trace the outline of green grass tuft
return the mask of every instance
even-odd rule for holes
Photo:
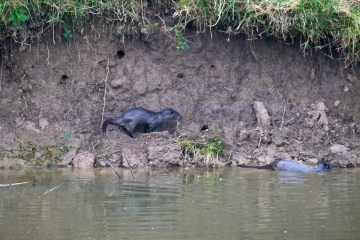
[[[72,21],[75,26],[94,18],[101,18],[110,21],[119,21],[123,27],[129,25],[129,29],[139,28],[139,24],[146,25],[150,23],[149,19],[154,19],[155,14],[170,8],[178,25],[167,27],[168,32],[173,29],[171,34],[176,42],[176,47],[183,50],[187,50],[191,47],[183,36],[186,23],[193,22],[199,29],[210,28],[216,28],[226,32],[229,36],[241,33],[247,34],[252,39],[271,36],[284,39],[297,37],[302,40],[300,47],[306,52],[311,46],[321,50],[331,51],[335,49],[345,58],[346,64],[359,59],[360,47],[359,41],[360,33],[360,1],[352,0],[179,0],[175,1],[165,0],[154,0],[150,2],[142,0],[0,0],[0,37],[15,36],[18,28],[35,28],[47,24],[58,24],[63,30],[63,37],[68,38],[73,38],[70,29],[66,24]],[[116,30],[120,34],[124,34],[126,27]],[[165,27],[160,24],[156,28]]]
[[[192,21],[196,22],[198,26],[205,26],[218,27],[226,30],[229,35],[243,33],[247,34],[250,39],[260,38],[270,36],[283,39],[299,37],[302,39],[300,47],[305,51],[312,46],[320,50],[326,48],[330,50],[336,49],[344,57],[346,62],[349,63],[358,59],[360,51],[359,39],[360,35],[360,2],[353,0],[219,0],[212,1],[200,0],[179,0],[175,14],[180,17],[184,21]]]
[[[183,151],[186,154],[192,157],[199,155],[203,156],[206,165],[215,161],[217,161],[219,156],[223,156],[225,155],[225,151],[222,140],[214,140],[209,142],[203,143],[193,141],[195,140],[183,139],[178,139],[178,143],[180,147]]]

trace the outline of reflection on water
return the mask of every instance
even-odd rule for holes
[[[110,169],[81,170],[65,169],[42,170],[0,171],[0,184],[16,183],[29,181],[28,185],[4,186],[0,187],[0,239],[186,239],[357,239],[360,233],[360,207],[358,203],[360,191],[360,169],[335,170],[330,173],[313,173],[305,174],[234,168],[208,170],[202,169],[182,170],[183,169],[135,170],[135,181],[131,181],[131,172],[123,169],[118,170],[124,179],[119,180]]]

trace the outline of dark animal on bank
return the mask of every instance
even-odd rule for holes
[[[109,119],[104,121],[102,129],[103,129],[103,137],[106,138],[106,129],[108,124],[117,125],[124,128],[129,135],[129,136],[133,138],[137,138],[134,132],[137,127],[143,127],[145,133],[149,133],[155,131],[156,127],[168,120],[173,119],[180,120],[181,118],[180,114],[171,108],[167,108],[159,112],[154,112],[141,107],[136,107],[127,110],[121,114],[120,118],[113,119]]]
[[[286,171],[303,173],[318,172],[327,172],[331,171],[331,165],[329,161],[325,161],[324,158],[317,162],[317,166],[314,170],[314,168],[310,168],[304,165],[296,163],[286,160],[278,160],[269,165],[261,166],[254,166],[236,165],[239,167],[249,168],[266,169],[271,169],[277,171]]]

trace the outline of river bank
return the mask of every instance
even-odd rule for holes
[[[205,167],[234,166],[238,164],[264,165],[280,158],[310,165],[324,157],[335,167],[353,167],[359,165],[360,144],[358,140],[360,132],[359,70],[356,62],[347,66],[342,59],[336,60],[315,49],[304,54],[299,47],[302,43],[300,38],[282,41],[272,36],[255,40],[243,34],[234,35],[206,28],[200,33],[197,25],[188,25],[180,40],[185,38],[188,46],[179,45],[179,39],[170,36],[159,28],[138,28],[138,34],[119,33],[124,23],[97,19],[83,24],[81,28],[71,28],[71,35],[64,36],[64,28],[53,25],[43,29],[39,36],[21,41],[17,38],[7,38],[1,48],[0,133],[2,137],[0,144],[0,164],[3,168],[33,166],[75,166],[84,159],[89,159],[80,167],[108,166],[107,161],[111,161],[114,166],[149,167],[168,167],[172,166]],[[178,127],[172,123],[159,127],[156,132],[141,135],[139,139],[132,139],[112,125],[108,130],[108,138],[102,139],[101,125],[105,119],[118,117],[125,109],[140,106],[155,111],[170,107],[179,112],[183,117]],[[165,21],[166,25],[175,27],[178,21],[170,14],[159,17],[152,15],[151,26],[159,26]],[[192,148],[191,141],[198,147],[202,144],[211,150],[212,157],[208,158],[203,149]]]

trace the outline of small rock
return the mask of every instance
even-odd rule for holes
[[[340,153],[344,153],[348,152],[347,146],[346,148],[344,145],[337,144],[330,147],[331,154],[332,153],[336,154]]]
[[[317,158],[310,158],[306,160],[308,161],[308,162],[315,165],[317,164],[318,160]]]
[[[35,123],[30,121],[28,121],[24,123],[24,128],[28,131],[38,134],[41,132],[40,130],[35,127]]]
[[[86,153],[82,153],[75,156],[73,160],[73,166],[76,168],[82,169],[87,168],[93,168],[94,163],[95,159],[95,155],[93,153],[85,152]]]
[[[181,161],[181,155],[182,157],[181,149],[172,143],[171,145],[157,146],[152,146],[148,147],[147,151],[148,153],[149,164],[151,164],[154,166],[162,166],[167,167],[174,166],[178,166]]]
[[[347,86],[344,87],[344,92],[348,92],[349,91],[349,87]]]
[[[239,135],[239,139],[238,140],[240,141],[248,139],[250,135],[247,130],[244,129],[240,131]]]
[[[316,74],[315,69],[316,68],[312,68],[311,71],[311,80],[314,80],[315,78],[315,72]]]
[[[257,158],[257,159],[260,163],[268,165],[266,164],[270,164],[275,161],[275,160],[274,156],[270,155],[262,155],[258,157]]]
[[[335,107],[339,106],[341,102],[342,101],[336,100],[334,104]]]
[[[145,27],[141,27],[140,31],[141,31],[142,34],[148,35],[149,33],[149,29],[148,29]]]
[[[77,154],[77,150],[79,149],[81,142],[81,140],[80,139],[72,138],[67,141],[65,146],[66,148],[66,153],[60,157],[60,159],[57,163],[58,166],[68,166],[72,161]]]
[[[347,76],[349,81],[351,82],[355,82],[355,80],[357,80],[356,76],[352,75],[353,74],[348,74]]]
[[[23,118],[16,117],[18,118],[15,118],[16,127],[19,127],[23,125],[25,121],[25,119]]]
[[[291,155],[291,157],[296,158],[298,158],[300,154],[299,153],[298,151],[294,151]]]
[[[126,90],[129,90],[130,86],[129,82],[126,77],[122,77],[122,78],[112,80],[110,84],[112,86],[110,87],[117,88],[122,88]]]
[[[40,118],[39,121],[39,125],[42,131],[49,126],[49,121],[48,123],[47,119],[43,118]]]
[[[254,104],[254,108],[257,119],[257,123],[258,127],[262,127],[261,128],[265,127],[269,127],[271,122],[271,119],[269,115],[267,110],[262,102],[255,102]]]
[[[284,142],[283,139],[277,139],[279,140],[275,142],[275,144],[277,147],[281,147],[285,146],[286,142],[285,144],[285,140]]]
[[[238,123],[238,129],[241,129],[246,127],[246,126],[245,122],[241,121]]]

